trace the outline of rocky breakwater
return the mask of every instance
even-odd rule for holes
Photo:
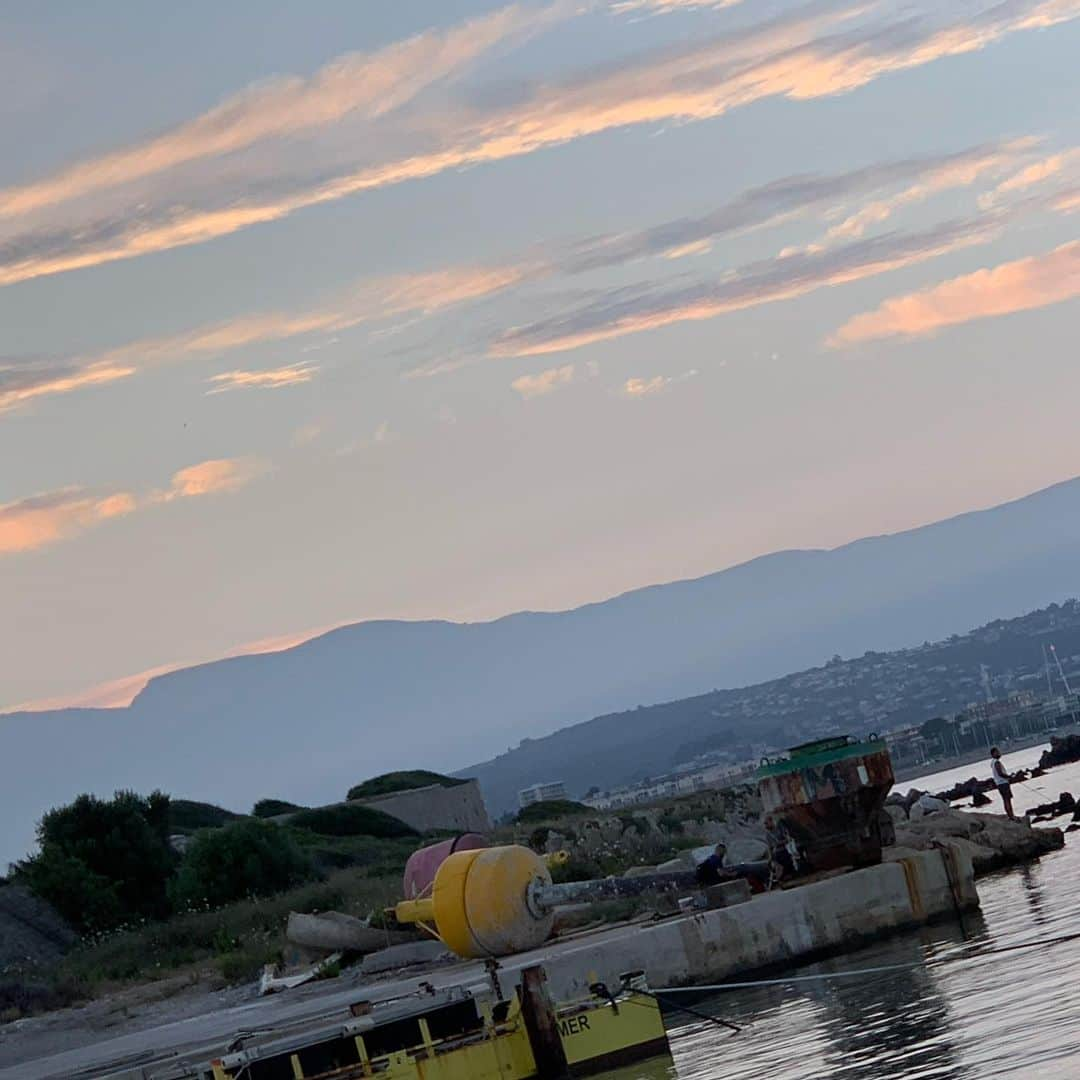
[[[890,810],[895,824],[896,844],[885,850],[884,857],[890,861],[898,860],[913,851],[926,851],[948,841],[959,846],[970,856],[976,876],[1001,868],[1027,862],[1064,846],[1064,834],[1060,828],[1035,828],[1025,820],[1011,820],[1003,815],[965,812],[949,809],[945,803],[944,808],[936,808],[911,816],[902,816]]]
[[[1059,765],[1074,762],[1080,759],[1080,735],[1075,734],[1051,737],[1049,749],[1042,753],[1038,767],[1043,770]]]

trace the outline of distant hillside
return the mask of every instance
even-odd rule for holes
[[[1042,648],[1054,643],[1073,690],[1080,689],[1080,601],[1068,600],[1011,620],[996,620],[962,636],[894,652],[867,652],[857,659],[833,659],[824,665],[741,689],[716,691],[676,701],[603,716],[536,740],[524,740],[517,749],[463,771],[481,780],[493,806],[511,805],[516,792],[539,778],[564,781],[571,796],[580,796],[595,784],[606,789],[664,773],[703,754],[726,751],[739,758],[754,756],[765,745],[784,747],[834,732],[866,733],[915,724],[984,699],[987,690],[997,698],[1022,689],[1048,696]],[[1064,691],[1056,666],[1051,670],[1055,695]]]
[[[830,551],[791,551],[769,555],[699,579],[653,586],[563,613],[517,613],[489,623],[372,621],[345,627],[281,652],[227,659],[153,679],[128,709],[68,710],[0,716],[0,759],[8,765],[0,791],[0,861],[24,855],[40,813],[85,789],[106,795],[120,787],[174,791],[243,812],[265,794],[312,806],[340,797],[358,777],[398,769],[428,768],[443,774],[568,725],[649,703],[759,682],[822,663],[834,654],[859,655],[947,637],[1002,615],[1039,608],[1068,594],[1080,576],[1080,479],[1000,507],[898,534],[864,540]],[[589,744],[589,767],[611,778],[637,769],[648,746],[667,756],[693,733],[665,729],[660,714],[641,711],[610,721],[605,739]],[[487,765],[482,771],[495,811],[505,807],[518,781]],[[573,761],[537,761],[536,772],[520,771],[529,781],[567,775]],[[748,724],[769,725],[768,716],[747,717]]]

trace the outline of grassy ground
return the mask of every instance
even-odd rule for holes
[[[29,974],[0,981],[0,1022],[89,1000],[128,985],[188,974],[193,983],[212,976],[231,984],[256,978],[265,963],[280,961],[284,928],[290,911],[307,912],[335,910],[362,917],[391,905],[400,897],[401,863],[389,874],[384,866],[335,870],[323,881],[308,883],[274,897],[242,901],[216,910],[188,912],[165,921],[122,930],[77,946],[47,975]]]

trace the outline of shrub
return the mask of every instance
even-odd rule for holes
[[[69,805],[51,810],[40,820],[37,833],[41,853],[16,864],[16,874],[34,893],[49,902],[81,932],[105,930],[124,922],[167,916],[169,909],[167,883],[177,859],[169,844],[170,799],[158,791],[145,798],[130,792],[117,792],[112,800],[103,800],[91,795],[81,795]]]
[[[355,836],[328,836],[302,829],[297,829],[288,824],[281,826],[301,850],[308,855],[317,871],[321,873],[352,867],[367,867],[371,873],[397,873],[415,849],[417,841],[412,837],[385,839],[365,835]]]
[[[600,863],[596,860],[581,855],[571,854],[569,860],[563,863],[557,863],[551,869],[552,880],[555,884],[592,880],[604,877],[604,872]]]
[[[618,819],[623,828],[624,833],[628,831],[632,830],[640,836],[646,836],[649,830],[647,821],[643,818],[630,815],[620,815]]]
[[[593,809],[581,803],[571,800],[559,799],[538,801],[522,809],[517,815],[517,823],[537,823],[554,820],[562,817],[594,813]]]
[[[469,781],[450,777],[426,770],[407,770],[387,773],[367,780],[353,787],[348,791],[347,800],[351,801],[436,785],[447,787],[457,786]]]
[[[252,815],[259,818],[269,818],[302,811],[308,808],[284,800],[269,798],[256,802],[252,810]]]
[[[45,981],[41,979],[0,978],[0,1024],[32,1014],[60,1009],[71,1005],[81,997],[79,986],[68,980]]]
[[[417,831],[399,819],[375,809],[359,805],[341,804],[341,805],[305,810],[293,816],[288,824],[294,828],[307,830],[321,835],[342,837],[363,835],[379,838],[391,838],[418,835]]]
[[[273,824],[247,818],[218,829],[197,833],[186,853],[171,888],[174,905],[181,910],[209,907],[214,908],[247,897],[272,895],[309,879],[313,874],[312,863],[294,843],[286,832]]]
[[[669,808],[664,811],[657,821],[658,827],[663,831],[672,834],[682,834],[686,831],[683,823],[673,811]]]
[[[546,826],[542,826],[533,830],[529,836],[528,845],[531,849],[539,853],[545,852],[548,839],[552,830]]]
[[[95,933],[110,929],[124,922],[126,913],[119,895],[119,883],[93,871],[81,860],[66,854],[52,845],[21,865],[21,873],[27,886],[35,895],[48,902],[75,928],[82,933]]]

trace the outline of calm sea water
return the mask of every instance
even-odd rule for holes
[[[1047,1080],[1080,1077],[1080,941],[990,956],[988,950],[1080,931],[1080,832],[1068,835],[1066,848],[1024,868],[1003,871],[979,880],[981,911],[954,922],[912,932],[826,962],[792,969],[798,975],[911,963],[907,971],[726,992],[695,1003],[694,1007],[737,1023],[743,1030],[735,1035],[704,1022],[668,1014],[673,1059],[607,1074],[608,1080],[918,1080],[1021,1076]],[[1067,790],[1080,797],[1080,763],[1057,768],[1031,784],[1014,787],[1016,809],[1020,813]],[[936,792],[972,775],[989,774],[981,763],[899,784]],[[1036,763],[1042,747],[1007,755],[1005,761],[1012,771]],[[986,809],[1002,812],[999,802]]]

